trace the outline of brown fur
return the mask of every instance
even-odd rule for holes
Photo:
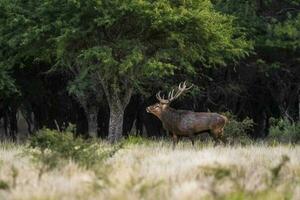
[[[223,135],[224,128],[228,120],[225,116],[216,113],[196,112],[185,110],[177,110],[170,107],[168,103],[157,103],[153,105],[146,108],[147,112],[151,113],[158,117],[162,121],[164,128],[170,132],[173,136],[173,148],[178,141],[178,136],[188,136],[191,140],[194,146],[194,135],[205,132],[209,132],[214,139],[216,143],[222,142],[227,143]]]

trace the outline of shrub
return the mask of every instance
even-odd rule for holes
[[[107,158],[112,156],[115,152],[121,148],[121,145],[116,145],[108,147],[103,143],[98,142],[94,140],[85,140],[79,137],[74,137],[73,132],[60,132],[55,130],[43,129],[37,133],[37,134],[30,138],[29,145],[30,149],[35,149],[30,152],[34,159],[39,162],[43,164],[44,169],[42,171],[53,169],[55,167],[62,161],[67,160],[72,160],[80,165],[88,168],[92,167],[96,164],[100,163]]]
[[[236,116],[229,112],[224,113],[224,114],[228,119],[229,120],[224,130],[224,136],[232,143],[237,143],[244,144],[252,142],[249,136],[248,133],[253,130],[253,120],[247,117],[241,121],[238,120]]]
[[[2,180],[0,180],[0,190],[8,190],[9,188],[9,184],[6,182]]]
[[[296,143],[300,141],[300,123],[298,122],[294,122],[296,123],[291,122],[287,119],[277,119],[271,118],[270,121],[270,127],[269,132],[268,139],[275,140],[281,142],[283,142]]]

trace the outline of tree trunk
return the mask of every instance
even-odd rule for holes
[[[102,85],[108,104],[109,104],[110,112],[109,129],[108,140],[113,143],[121,139],[123,131],[124,111],[130,100],[133,92],[133,87],[129,79],[123,78],[125,79],[119,80],[117,79],[119,78],[114,78],[109,80],[103,79],[99,72],[97,75]]]
[[[298,120],[300,123],[300,91],[299,89],[298,100]]]
[[[109,129],[109,133],[108,137],[109,141],[113,143],[114,142],[118,141],[122,136],[123,120],[124,114],[124,110],[116,106],[111,105],[110,110],[110,114]]]
[[[16,141],[16,136],[18,131],[16,115],[16,111],[14,109],[10,109],[12,110],[8,111],[7,116],[7,128],[8,138],[13,141]]]
[[[90,137],[95,138],[99,135],[97,134],[98,130],[98,125],[97,121],[98,109],[94,109],[93,111],[88,111],[86,112],[88,125],[88,133]]]

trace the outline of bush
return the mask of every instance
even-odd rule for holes
[[[269,132],[268,139],[275,140],[279,142],[290,143],[296,143],[300,141],[300,124],[299,122],[295,123],[291,122],[287,119],[277,119],[271,118],[270,121],[270,127]]]
[[[253,130],[253,120],[247,117],[241,121],[238,121],[236,116],[229,112],[227,112],[223,114],[228,118],[228,122],[224,130],[224,135],[228,140],[231,143],[237,143],[244,144],[252,142],[248,134],[250,132]]]
[[[74,137],[73,132],[60,132],[55,130],[43,129],[37,133],[37,134],[30,138],[29,147],[35,150],[30,151],[34,159],[40,163],[42,163],[44,167],[42,171],[53,169],[55,167],[62,161],[67,160],[72,160],[80,165],[88,168],[92,167],[96,164],[100,163],[107,158],[112,156],[115,152],[121,148],[120,144],[108,147],[104,143],[100,143],[94,140],[85,140],[79,137]]]
[[[6,182],[2,180],[0,180],[0,190],[8,190],[9,188],[9,184]]]

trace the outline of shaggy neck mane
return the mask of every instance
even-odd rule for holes
[[[170,107],[168,107],[162,112],[161,117],[161,119],[163,122],[164,123],[172,124],[178,121],[180,117],[180,114],[177,112],[178,111]]]

